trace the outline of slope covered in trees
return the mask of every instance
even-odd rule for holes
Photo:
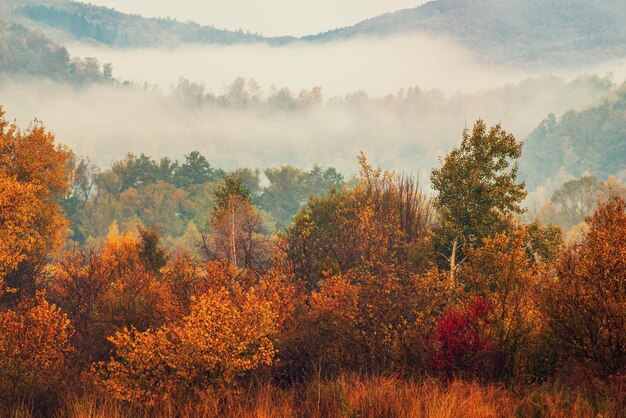
[[[608,94],[597,103],[584,110],[566,112],[558,121],[552,113],[525,139],[524,156],[521,161],[521,172],[530,189],[540,185],[545,179],[557,176],[564,179],[572,176],[577,178],[583,175],[592,175],[602,179],[612,175],[623,175],[626,171],[626,84]]]
[[[108,8],[66,0],[43,1],[39,0],[18,1],[6,0],[5,15],[25,25],[39,29],[56,40],[81,39],[121,47],[171,46],[200,43],[227,44],[262,42],[274,45],[303,41],[331,41],[360,36],[382,36],[413,33],[420,33],[454,39],[489,61],[567,63],[589,62],[623,57],[626,52],[626,31],[622,23],[626,18],[626,12],[621,0],[557,0],[435,0],[414,8],[378,16],[351,26],[301,38],[287,37],[268,38],[240,31],[235,32],[167,19],[148,19],[140,16],[124,14]]]
[[[623,57],[626,52],[626,30],[623,23],[626,18],[626,9],[621,0],[531,0],[435,0],[414,8],[387,14],[364,21],[353,26],[306,37],[307,40],[327,41],[358,36],[377,36],[419,32],[433,35],[451,37],[490,61],[539,61],[553,63],[574,63]]]
[[[112,80],[112,64],[101,65],[96,58],[88,58],[82,59],[77,57],[71,58],[66,48],[52,41],[40,33],[29,30],[22,26],[15,24],[8,24],[0,21],[0,74],[11,76],[34,76],[45,77],[57,81],[79,84]]]
[[[95,42],[118,47],[170,47],[182,44],[209,43],[220,44],[229,44],[258,42],[285,43],[290,38],[265,38],[261,36],[240,31],[228,31],[200,25],[193,22],[179,22],[175,20],[146,18],[136,15],[125,14],[109,8],[67,0],[44,1],[38,0],[19,1],[5,0],[6,5],[5,18],[17,21],[27,26],[36,28],[59,42],[71,39]]]

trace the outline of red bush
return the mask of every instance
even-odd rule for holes
[[[491,303],[482,297],[475,297],[469,306],[451,309],[446,312],[437,323],[435,332],[433,348],[431,355],[431,359],[434,370],[449,376],[460,374],[478,375],[484,372],[487,360],[491,351],[491,346],[486,336],[487,317],[492,308]]]

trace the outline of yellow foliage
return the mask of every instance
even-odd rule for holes
[[[270,303],[262,300],[252,291],[246,293],[241,301],[236,301],[225,287],[207,291],[194,302],[190,314],[180,323],[138,333],[135,329],[126,329],[117,333],[109,339],[115,346],[115,357],[108,362],[97,364],[93,373],[97,387],[118,399],[151,404],[179,394],[198,394],[208,389],[232,384],[238,376],[264,365],[271,365],[275,354],[272,338],[276,331],[277,315]]]
[[[40,123],[34,122],[25,133],[21,131],[14,125],[10,125],[4,118],[4,111],[0,106],[0,277],[13,270],[21,263],[30,258],[36,260],[59,247],[63,242],[67,224],[66,219],[62,216],[58,200],[68,192],[71,174],[67,168],[71,157],[71,151],[55,144],[54,136],[46,131]],[[32,277],[13,277],[10,284],[16,287],[22,286],[25,281],[32,281]]]
[[[28,253],[36,243],[38,236],[35,227],[35,219],[36,210],[35,203],[36,186],[21,183],[12,178],[8,177],[0,171],[0,281],[8,271],[14,269],[26,258]]]
[[[409,364],[416,367],[425,366],[427,339],[434,329],[436,320],[455,291],[446,287],[445,276],[433,270],[423,274],[400,278],[391,272],[384,272],[378,275],[353,273],[329,277],[322,282],[320,291],[312,293],[309,300],[310,309],[308,321],[304,326],[310,335],[307,343],[318,358],[322,358],[327,368],[336,371],[342,369],[399,370]]]
[[[498,377],[511,378],[521,362],[521,355],[528,352],[528,347],[540,331],[540,322],[537,299],[537,295],[544,267],[541,263],[533,263],[526,250],[527,236],[525,230],[518,230],[509,235],[502,233],[490,238],[483,238],[483,246],[471,248],[467,254],[468,262],[462,266],[459,277],[468,290],[467,297],[479,295],[487,299],[492,308],[488,316],[490,338],[499,354],[493,371]]]
[[[41,294],[34,299],[21,300],[16,310],[0,312],[0,398],[11,400],[30,397],[37,400],[58,391],[68,383],[68,356],[74,350],[69,341],[74,331],[67,317],[54,305],[49,304]]]

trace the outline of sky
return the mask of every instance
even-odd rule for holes
[[[312,1],[276,0],[229,0],[225,1],[207,0],[87,0],[91,3],[114,8],[122,12],[139,14],[146,17],[169,17],[184,21],[191,20],[206,25],[213,25],[218,28],[235,30],[240,29],[269,36],[290,35],[299,36],[321,32],[340,27],[352,25],[360,21],[385,13],[418,6],[428,0],[318,0]]]

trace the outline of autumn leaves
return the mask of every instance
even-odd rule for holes
[[[473,378],[506,383],[541,381],[578,363],[599,379],[608,380],[625,371],[626,257],[626,202],[614,195],[589,218],[589,232],[580,244],[564,248],[559,228],[521,221],[524,184],[516,182],[516,163],[522,146],[499,126],[489,128],[481,121],[464,133],[461,146],[450,153],[431,177],[436,196],[432,202],[412,178],[375,168],[360,156],[361,172],[350,185],[326,195],[310,198],[284,233],[269,237],[240,177],[228,174],[214,191],[215,205],[199,245],[201,258],[184,251],[168,252],[155,229],[139,228],[137,235],[112,229],[103,245],[58,251],[68,226],[57,202],[68,191],[70,151],[54,145],[54,138],[37,124],[23,133],[0,117],[0,276],[2,280],[0,323],[0,386],[4,403],[26,396],[39,405],[53,405],[66,393],[87,389],[133,405],[155,406],[176,399],[192,400],[252,381],[290,383],[332,377],[342,372]]]

